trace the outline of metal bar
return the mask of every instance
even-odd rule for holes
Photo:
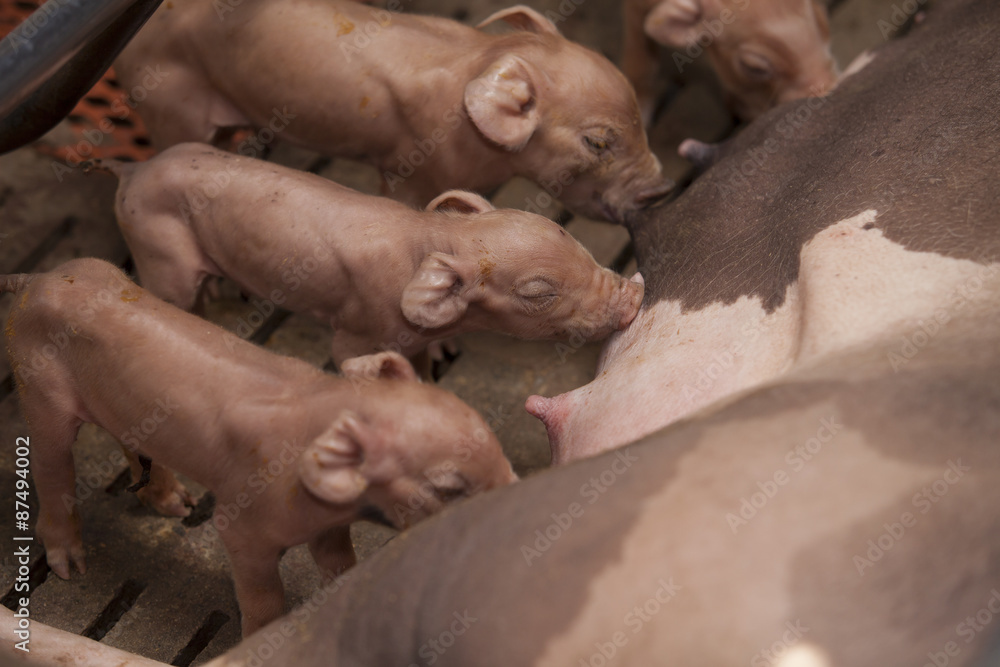
[[[49,0],[0,42],[0,118],[4,118],[65,64],[89,41],[101,32],[118,16],[137,0]]]
[[[131,38],[155,11],[162,0],[133,0],[133,4],[108,24],[105,28],[78,50],[74,56],[38,86],[5,116],[0,113],[0,154],[8,152],[37,139],[68,115],[81,97],[94,86]]]

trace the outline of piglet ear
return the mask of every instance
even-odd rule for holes
[[[401,309],[405,318],[414,325],[430,329],[445,327],[455,323],[465,314],[469,303],[468,289],[462,289],[471,285],[476,276],[477,266],[473,263],[455,256],[435,251],[423,261],[414,277],[404,288],[401,303]]]
[[[394,379],[420,381],[413,367],[407,359],[398,353],[389,351],[384,352],[347,359],[341,365],[341,372],[347,378],[370,379]]]
[[[645,20],[644,29],[646,34],[658,43],[677,49],[685,48],[697,43],[700,33],[700,26],[703,15],[702,0],[661,0],[649,14]]]
[[[466,214],[483,213],[495,210],[491,203],[476,193],[459,190],[450,190],[433,199],[426,207],[426,211],[452,211]]]
[[[477,28],[483,28],[498,21],[503,21],[520,30],[541,34],[560,35],[559,30],[553,22],[532,8],[522,5],[517,5],[496,12],[478,24]]]
[[[365,457],[365,451],[373,446],[374,434],[370,428],[363,424],[353,412],[345,409],[325,431],[309,444],[299,459],[298,468],[300,480],[308,491],[321,500],[333,504],[342,505],[356,503],[368,486],[368,479],[358,470]]]
[[[468,83],[464,92],[464,105],[472,122],[486,139],[510,151],[519,151],[524,147],[539,125],[539,116],[535,96],[535,88],[529,67],[525,61],[514,55],[506,55],[494,62],[477,78]]]

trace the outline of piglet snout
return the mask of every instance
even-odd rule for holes
[[[665,178],[653,186],[641,190],[635,197],[634,201],[636,209],[643,209],[648,208],[663,200],[674,188],[674,182]]]
[[[621,316],[617,328],[619,330],[626,328],[634,319],[638,313],[644,296],[644,280],[638,271],[630,280],[622,279],[621,292]]]

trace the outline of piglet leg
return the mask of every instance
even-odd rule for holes
[[[159,298],[190,312],[199,304],[203,282],[207,276],[202,263],[200,251],[195,247],[196,241],[184,235],[171,236],[164,234],[162,239],[154,239],[159,243],[171,248],[171,254],[134,251],[133,256],[140,284]],[[159,218],[164,227],[174,223],[168,218]],[[139,243],[130,243],[131,247],[136,248]]]
[[[349,526],[338,526],[327,531],[309,542],[309,549],[312,556],[323,576],[324,583],[331,581],[357,563],[351,539]]]
[[[31,441],[31,462],[35,487],[40,506],[36,532],[44,544],[49,567],[62,579],[69,579],[72,564],[82,575],[86,570],[78,510],[78,502],[75,496],[75,472],[72,446],[82,422],[77,418],[60,410],[33,392],[24,391],[23,396],[23,411],[29,426]]]
[[[411,364],[421,379],[426,382],[433,382],[433,362],[429,350],[424,350],[417,353],[410,358]]]
[[[238,603],[242,616],[242,633],[245,638],[284,613],[284,593],[279,571],[279,562],[283,551],[269,544],[262,544],[263,536],[252,531],[247,535],[233,525],[221,534],[230,558]]]
[[[144,118],[156,148],[162,150],[178,143],[194,141],[205,143],[215,143],[220,128],[233,127],[247,127],[252,124],[240,111],[200,77],[179,63],[165,62],[162,68],[171,75],[161,83],[147,90],[148,101],[144,103],[148,109],[171,109],[171,113],[145,113]],[[180,98],[186,101],[175,106],[167,100]]]
[[[195,505],[195,500],[186,487],[177,480],[173,472],[168,468],[155,462],[151,464],[148,483],[136,492],[136,495],[143,504],[153,509],[163,516],[187,517],[190,513],[191,507]],[[142,467],[137,454],[126,447],[122,447],[130,466],[134,483],[138,483],[141,479]]]

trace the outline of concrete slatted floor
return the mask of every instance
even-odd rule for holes
[[[88,572],[64,582],[47,571],[40,543],[33,546],[31,618],[175,665],[201,664],[239,641],[238,611],[224,551],[208,520],[213,502],[200,486],[188,481],[201,500],[192,517],[183,520],[157,517],[123,489],[130,483],[113,437],[90,424],[81,430],[75,453]],[[72,172],[57,179],[52,160],[29,148],[0,158],[0,273],[48,270],[73,257],[96,256],[127,267],[128,251],[113,220],[112,204],[115,182],[109,175]],[[518,341],[486,333],[462,337],[460,354],[439,382],[478,409],[493,427],[520,475],[529,474],[548,465],[548,445],[543,427],[523,410],[524,399],[531,394],[555,395],[592,379],[600,346]],[[715,81],[702,60],[678,76],[664,49],[661,113],[649,138],[668,175],[681,184],[691,179],[687,164],[675,155],[678,143],[687,137],[716,142],[734,130]],[[329,332],[306,317],[277,312],[266,319],[230,285],[223,285],[221,298],[209,305],[208,318],[270,349],[322,366],[328,363]],[[13,512],[15,438],[26,435],[5,357],[0,359],[0,496],[9,506],[0,512],[0,595],[9,607],[16,569],[12,554]],[[621,228],[571,216],[528,181],[514,180],[493,196],[496,205],[523,208],[532,202],[545,203],[544,212],[565,225],[603,264],[634,272],[627,233]],[[620,1],[536,0],[531,6],[557,17],[564,34],[617,60],[621,38]],[[884,42],[876,22],[890,17],[892,0],[844,0],[836,3],[832,21],[834,52],[843,67],[865,48]],[[378,193],[377,173],[372,168],[276,144],[267,159],[286,165],[310,170],[360,190]],[[473,25],[512,0],[409,0],[404,10],[450,16]],[[314,591],[320,579],[303,546],[289,552],[281,564],[288,604],[298,604]],[[357,552],[362,559],[394,536],[390,530],[360,522],[351,530]],[[0,318],[6,319],[13,298],[0,297]],[[58,127],[50,138],[67,135]]]

